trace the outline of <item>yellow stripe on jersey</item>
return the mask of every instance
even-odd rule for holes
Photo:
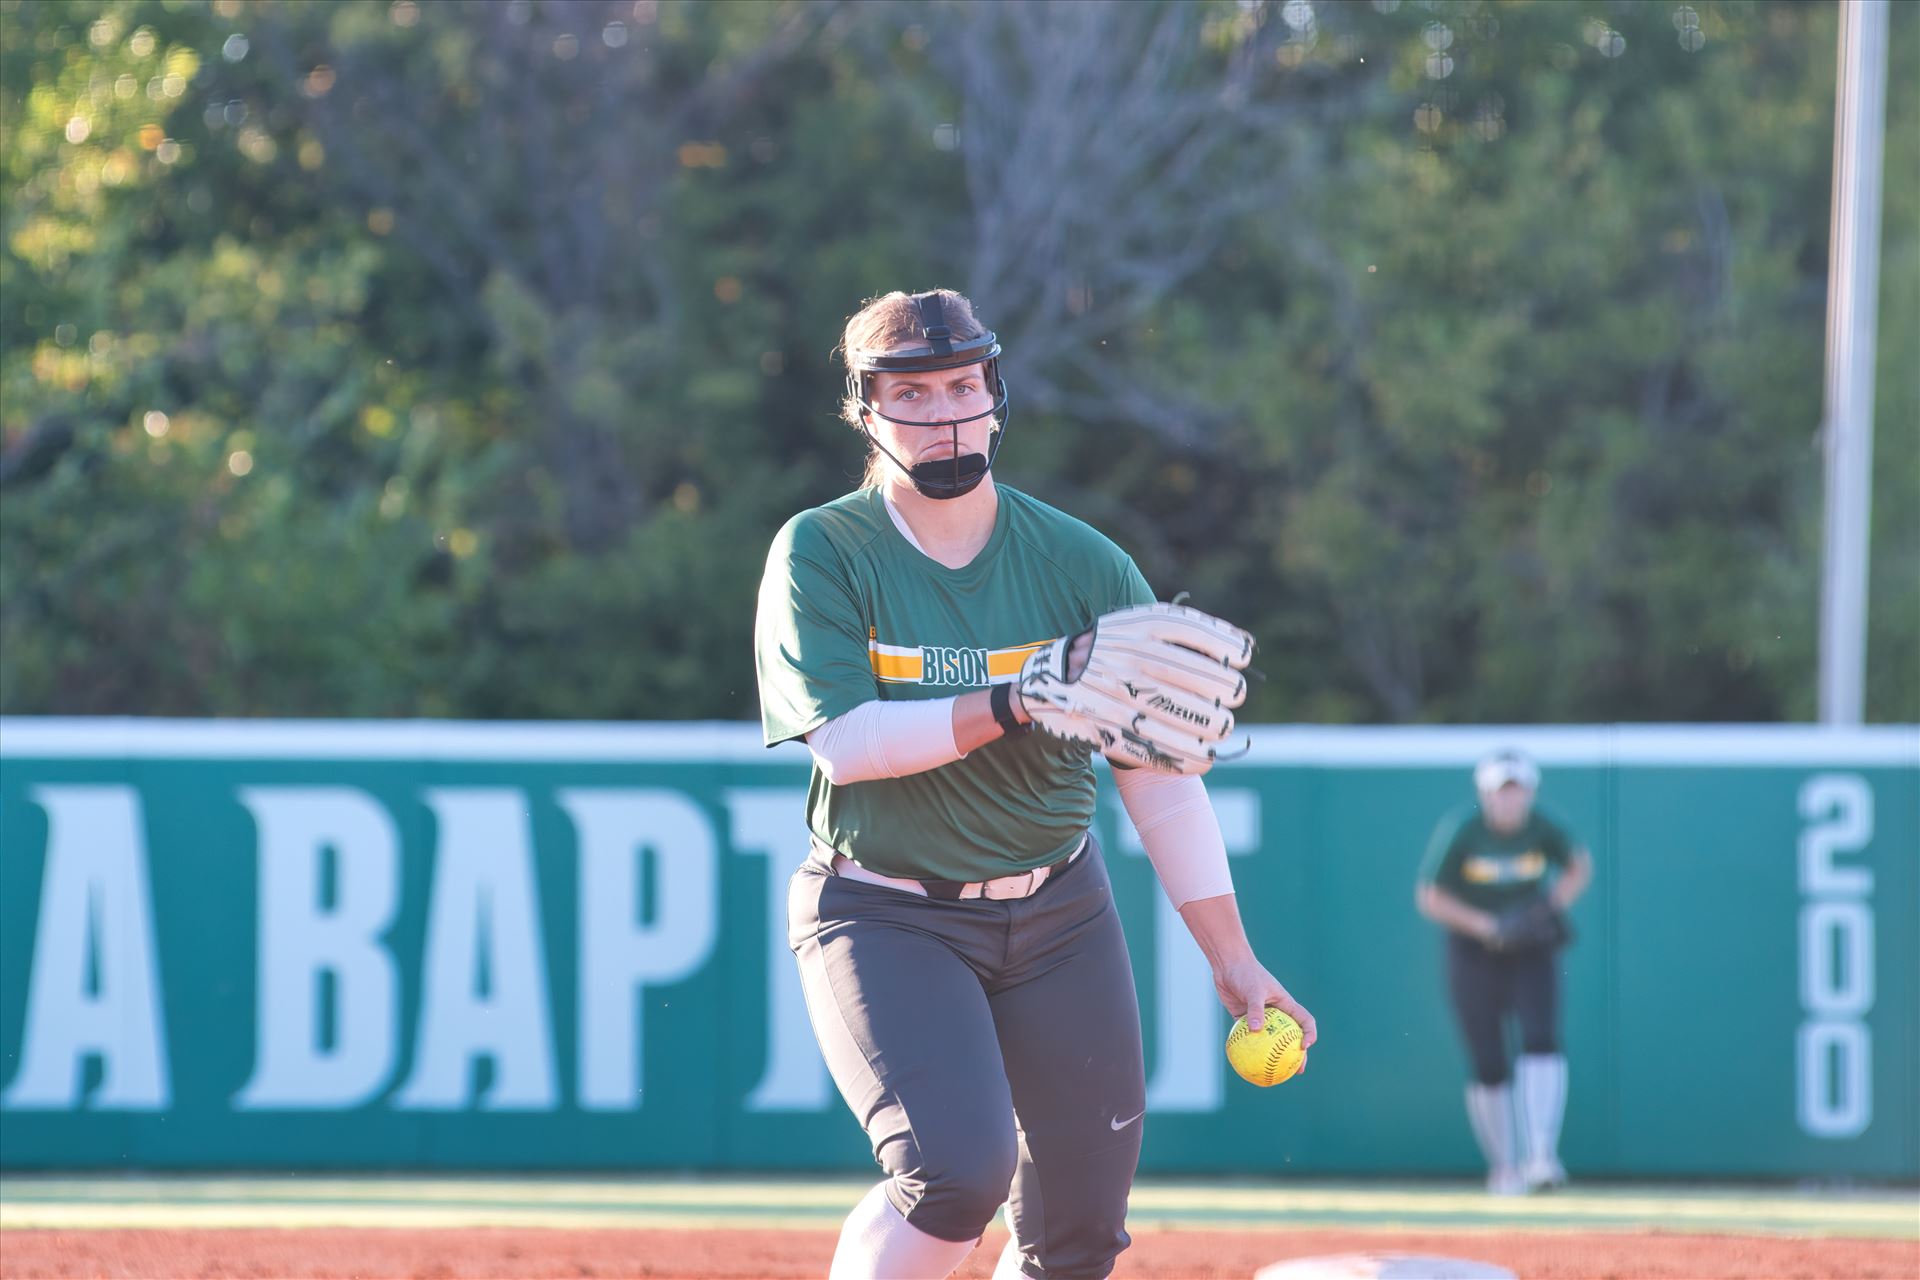
[[[1539,880],[1546,873],[1547,863],[1544,854],[1537,850],[1529,850],[1518,855],[1478,854],[1466,858],[1461,867],[1462,878],[1470,884],[1500,884]]]
[[[885,682],[919,683],[922,676],[923,660],[919,650],[913,650],[910,654],[898,652],[883,652],[883,647],[870,643],[870,662],[876,677]]]
[[[988,668],[990,677],[997,681],[1003,678],[1017,677],[1027,657],[1036,650],[1045,646],[1050,640],[1036,643],[989,651]]]

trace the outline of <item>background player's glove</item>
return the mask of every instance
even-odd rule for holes
[[[1497,920],[1495,933],[1489,944],[1492,950],[1509,953],[1545,948],[1557,948],[1571,942],[1572,930],[1564,914],[1548,899],[1539,897],[1501,913]]]
[[[1244,703],[1247,682],[1242,674],[1254,651],[1254,637],[1237,626],[1183,605],[1156,603],[1103,614],[1084,635],[1091,635],[1091,646],[1083,669],[1070,670],[1070,657],[1077,635],[1064,637],[1032,653],[1024,664],[1018,687],[1024,707],[1039,728],[1058,737],[1100,751],[1118,767],[1144,766],[1179,774],[1202,774],[1210,768],[1235,722],[1231,709]]]

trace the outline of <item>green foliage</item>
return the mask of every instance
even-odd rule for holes
[[[1782,3],[1068,6],[615,3],[444,5],[70,0],[0,4],[0,710],[16,713],[672,718],[753,716],[750,606],[768,539],[791,511],[842,493],[861,468],[859,441],[835,418],[837,330],[860,299],[891,287],[966,286],[1021,358],[1003,476],[1119,535],[1155,583],[1253,625],[1269,668],[1253,717],[1313,721],[1762,720],[1811,716],[1819,564],[1821,395],[1835,26],[1832,7]],[[1920,166],[1920,17],[1896,6],[1890,87],[1868,707],[1874,720],[1920,720]],[[1107,90],[1192,112],[1193,131],[1134,175]],[[1050,99],[1048,45],[1093,20],[1125,77]],[[1048,162],[1010,184],[991,163],[1025,145]],[[1070,297],[1033,273],[1037,252],[1062,265]]]

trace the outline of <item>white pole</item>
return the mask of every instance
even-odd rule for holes
[[[1824,445],[1826,469],[1824,558],[1821,595],[1819,713],[1821,722],[1832,726],[1862,723],[1865,663],[1877,309],[1889,0],[1840,0],[1826,359]]]

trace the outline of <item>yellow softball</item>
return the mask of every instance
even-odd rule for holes
[[[1290,1016],[1274,1008],[1267,1008],[1260,1031],[1251,1031],[1244,1016],[1236,1020],[1226,1040],[1225,1051],[1231,1065],[1240,1076],[1255,1085],[1266,1087],[1284,1082],[1297,1072],[1304,1058],[1303,1036],[1300,1027]]]

